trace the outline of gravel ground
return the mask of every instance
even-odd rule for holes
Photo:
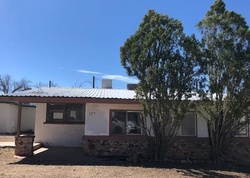
[[[146,163],[138,163],[137,165],[124,161],[116,160],[108,158],[98,158],[88,157],[84,155],[81,149],[59,148],[50,148],[46,151],[29,158],[18,158],[14,156],[14,148],[0,148],[0,178],[27,178],[31,177],[42,178],[44,177],[49,178],[65,177],[80,178],[103,178],[107,177],[110,178],[121,177],[138,178],[154,177],[161,178],[169,177],[173,178],[192,177],[221,177],[230,178],[237,177],[250,178],[250,172],[249,167],[225,166],[218,167],[218,166],[183,164],[171,163],[158,164]],[[8,135],[0,135],[0,142],[14,141],[14,136]]]

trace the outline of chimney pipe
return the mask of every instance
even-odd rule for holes
[[[93,88],[95,88],[95,76],[93,76],[93,80],[92,85],[93,83]]]
[[[52,85],[52,81],[49,81],[49,87],[50,89]]]

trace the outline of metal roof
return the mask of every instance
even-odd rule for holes
[[[28,90],[20,92],[18,92],[10,94],[6,94],[0,95],[0,96],[17,97],[52,97],[73,98],[82,98],[111,99],[119,99],[134,100],[136,95],[135,91],[131,90],[113,89],[100,89],[92,88],[94,89],[76,88],[48,88],[43,87],[43,88]]]
[[[110,99],[116,100],[116,103],[120,101],[122,104],[124,101],[133,102],[138,101],[136,98],[136,94],[134,90],[116,89],[106,89],[100,88],[102,89],[94,88],[89,89],[83,88],[63,88],[51,87],[53,88],[42,87],[42,88],[23,91],[21,92],[17,92],[10,94],[4,94],[0,95],[0,98],[4,101],[10,101],[33,102],[50,102],[45,98],[49,98],[54,101],[58,99],[68,98],[69,99],[73,99],[76,103],[76,99],[82,102],[81,98],[82,99],[88,100],[90,102],[97,99],[100,102],[104,102],[105,99],[108,99],[110,103]],[[193,94],[191,98],[187,99],[190,100],[196,100],[196,101],[200,99],[196,94]]]

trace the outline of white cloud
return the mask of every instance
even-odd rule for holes
[[[94,71],[82,70],[77,70],[77,72],[88,74],[94,74],[99,75],[104,74],[99,72]]]
[[[128,83],[136,83],[140,82],[136,79],[125,76],[117,75],[111,75],[105,74],[107,75],[103,75],[102,78],[107,79],[117,80],[120,81]]]
[[[108,79],[115,80],[127,83],[138,83],[139,81],[137,79],[126,76],[118,75],[111,75],[99,72],[86,70],[75,70],[75,71],[86,74],[89,74],[102,75],[100,76],[104,79]]]

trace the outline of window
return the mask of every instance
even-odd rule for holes
[[[141,112],[139,111],[111,111],[111,133],[114,134],[134,135],[140,135],[142,134],[141,123],[141,116],[140,118]]]
[[[196,136],[196,113],[194,112],[188,112],[185,117],[180,127],[180,136]]]
[[[248,135],[248,124],[246,124],[239,132],[236,136],[239,137],[247,137]],[[244,116],[240,119],[241,122],[245,122],[246,120],[247,118],[248,120],[248,115]]]
[[[85,105],[83,104],[47,104],[47,115],[46,122],[63,123],[84,123],[85,109]]]

